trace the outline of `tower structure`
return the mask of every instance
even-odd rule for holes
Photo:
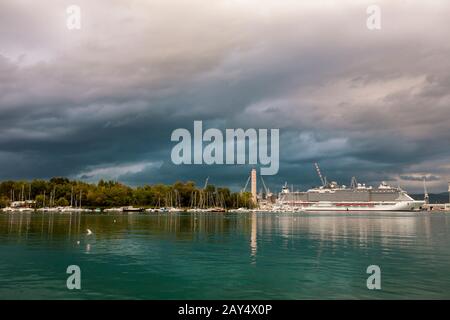
[[[257,203],[257,182],[256,169],[252,169],[251,174],[251,191],[253,203],[256,205]]]

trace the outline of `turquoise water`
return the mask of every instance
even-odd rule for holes
[[[317,213],[279,214],[261,213],[239,214],[96,214],[25,214],[4,214],[0,215],[0,299],[324,299],[419,299],[450,299],[450,214],[406,213]],[[78,265],[81,269],[81,290],[68,290],[66,286],[66,270],[69,265]],[[381,269],[381,290],[368,290],[366,284],[368,265],[378,265]],[[87,236],[88,227],[94,233]]]

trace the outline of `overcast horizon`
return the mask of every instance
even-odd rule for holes
[[[251,166],[195,165],[174,165],[171,161],[171,132],[179,127],[193,131],[194,120],[200,120],[208,128],[280,128],[280,163],[278,175],[263,177],[270,190],[279,191],[285,181],[296,189],[310,188],[321,183],[312,164],[317,161],[327,178],[349,186],[352,175],[364,183],[375,185],[385,180],[412,193],[424,191],[422,179],[426,176],[428,192],[445,192],[450,177],[450,112],[450,2],[441,0],[429,2],[414,0],[409,1],[255,0],[145,0],[51,1],[2,0],[0,7],[0,180],[47,178],[61,176],[93,182],[103,179],[117,180],[133,186],[191,180],[202,186],[208,175],[210,183],[240,189],[246,182]],[[368,30],[366,7],[375,3],[381,7],[381,30]],[[81,30],[68,30],[66,7],[77,4],[81,9]]]

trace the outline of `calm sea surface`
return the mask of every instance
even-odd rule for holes
[[[450,214],[406,213],[316,213],[280,214],[260,213],[238,214],[83,214],[76,213],[14,214],[0,213],[0,299],[324,299],[419,299],[450,299]],[[369,265],[378,265],[381,269],[381,290],[375,291],[366,289],[367,271]],[[66,285],[68,265],[78,265],[81,269],[81,290],[68,290]],[[93,235],[87,235],[86,229],[92,230]]]

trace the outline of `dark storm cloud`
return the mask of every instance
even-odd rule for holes
[[[205,127],[230,128],[280,128],[280,170],[278,175],[264,178],[273,190],[286,181],[298,188],[311,187],[319,182],[312,165],[317,160],[329,179],[348,184],[352,175],[370,184],[386,180],[414,189],[421,189],[422,181],[410,177],[430,176],[430,189],[442,189],[450,176],[448,142],[450,138],[450,89],[449,3],[441,1],[426,3],[416,1],[396,3],[381,0],[382,30],[370,32],[365,25],[367,2],[299,1],[240,0],[216,1],[75,1],[82,9],[82,30],[69,32],[65,27],[65,9],[71,2],[41,1],[37,4],[21,0],[1,2],[0,8],[0,179],[47,177],[62,175],[94,181],[100,178],[118,179],[132,185],[192,179],[201,185],[209,175],[211,183],[228,185],[238,189],[245,184],[250,166],[176,166],[170,162],[170,134],[176,127],[192,130],[193,120],[203,120]]]

